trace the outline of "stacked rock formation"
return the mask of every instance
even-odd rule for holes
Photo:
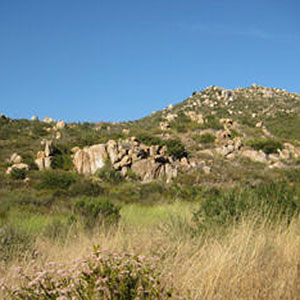
[[[167,149],[165,146],[161,147],[157,145],[147,146],[139,142],[134,136],[130,138],[125,140],[119,141],[110,140],[105,144],[100,144],[87,147],[81,149],[77,147],[73,148],[73,163],[77,171],[82,174],[95,174],[97,170],[101,169],[107,161],[112,165],[112,167],[121,172],[125,177],[130,169],[144,182],[148,182],[154,179],[161,178],[166,178],[167,182],[171,181],[173,178],[177,177],[177,166],[172,157],[166,155]]]
[[[42,143],[43,146],[44,144],[44,151],[40,151],[37,153],[37,157],[35,161],[36,165],[38,166],[39,170],[42,170],[51,168],[51,164],[53,157],[53,141],[51,140],[43,140]]]

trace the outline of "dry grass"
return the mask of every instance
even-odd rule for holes
[[[113,252],[133,252],[148,256],[159,256],[158,266],[165,275],[172,274],[175,286],[186,299],[224,300],[285,299],[300,299],[300,220],[296,220],[288,227],[279,224],[274,226],[263,224],[257,225],[255,218],[249,218],[233,226],[221,237],[210,236],[193,238],[189,236],[186,229],[191,225],[188,216],[184,215],[181,220],[153,224],[149,227],[124,224],[120,224],[119,228],[109,233],[98,233],[91,236],[81,232],[75,239],[70,237],[68,241],[62,244],[47,240],[39,240],[36,245],[41,254],[35,261],[23,263],[23,267],[29,271],[36,265],[40,267],[49,261],[62,262],[67,262],[86,255],[90,252],[92,245],[96,244]],[[12,277],[17,263],[13,263],[1,275],[8,279]]]

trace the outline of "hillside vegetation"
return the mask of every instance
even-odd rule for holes
[[[3,297],[10,299],[298,299],[300,288],[299,262],[300,257],[298,232],[300,205],[300,96],[283,90],[252,85],[251,87],[229,90],[213,86],[193,94],[188,99],[136,121],[116,123],[67,123],[50,119],[16,120],[0,114],[0,273]]]

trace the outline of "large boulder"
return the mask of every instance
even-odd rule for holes
[[[11,173],[13,169],[22,169],[27,171],[29,170],[29,166],[27,164],[23,163],[18,163],[13,165],[7,169],[6,174],[10,175],[9,174]]]
[[[97,144],[99,145],[95,145],[81,149],[77,149],[73,157],[73,163],[78,173],[84,174],[86,175],[91,174],[95,174],[97,170],[101,169],[104,166],[107,159],[108,158],[106,150],[106,145],[104,144]]]
[[[9,162],[14,164],[18,164],[22,162],[22,158],[19,154],[15,153],[13,153],[10,158],[9,161]]]
[[[155,160],[151,158],[147,158],[149,159],[145,159],[139,160],[134,162],[131,167],[132,171],[140,177],[143,182],[149,182],[155,179],[160,178],[165,174],[164,169],[164,165],[159,163],[155,162]]]
[[[53,157],[54,148],[52,140],[44,140],[40,143],[44,146],[44,151],[39,151],[35,160],[35,164],[37,165],[39,170],[42,171],[42,170],[51,168]]]
[[[106,145],[107,145],[107,147],[106,149],[109,157],[112,164],[116,163],[118,160],[118,146],[117,142],[113,140],[109,140]]]
[[[267,162],[267,156],[263,151],[259,150],[260,151],[252,150],[245,150],[241,152],[241,155],[248,158],[252,161],[256,162],[265,163]]]

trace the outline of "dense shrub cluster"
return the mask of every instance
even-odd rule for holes
[[[85,259],[81,259],[74,261],[71,265],[59,266],[49,263],[45,269],[39,271],[32,275],[26,274],[20,269],[20,275],[21,284],[15,288],[3,286],[9,299],[57,299],[61,300],[74,299],[97,300],[95,299],[112,300],[160,300],[175,299],[172,296],[172,290],[162,283],[161,276],[154,268],[155,263],[155,259],[147,260],[141,256],[125,254],[120,255],[116,254],[112,254],[101,251],[96,246],[93,254]]]
[[[200,204],[200,208],[194,214],[194,219],[200,227],[207,228],[211,225],[228,225],[244,216],[255,214],[263,220],[267,219],[271,221],[276,220],[283,220],[289,223],[293,217],[299,215],[300,211],[300,197],[294,186],[291,186],[288,182],[282,181],[280,182],[273,182],[261,184],[254,189],[250,189],[222,191],[214,189],[208,193]]]
[[[261,150],[267,154],[276,153],[277,153],[278,149],[280,149],[280,151],[283,147],[282,143],[279,141],[271,139],[257,139],[253,140],[249,140],[246,144],[256,150]]]
[[[40,181],[39,182],[36,186],[37,189],[48,189],[50,190],[55,189],[53,190],[60,189],[65,190],[69,188],[72,183],[76,182],[76,177],[73,173],[65,172],[67,171],[53,170],[46,170],[41,173]]]
[[[196,142],[200,143],[209,144],[214,143],[215,139],[215,136],[213,134],[209,133],[204,133],[206,134],[198,135],[193,136],[193,138]]]
[[[74,204],[74,209],[75,213],[81,215],[83,218],[84,225],[88,228],[92,228],[96,225],[110,225],[115,224],[119,221],[120,215],[120,207],[116,206],[110,201],[106,198],[88,198],[85,197],[81,198],[75,199]]]
[[[150,146],[152,145],[167,146],[167,154],[174,157],[175,159],[179,159],[187,155],[184,145],[179,139],[172,139],[162,140],[162,139],[158,137],[145,134],[141,134],[137,136],[138,140],[146,145]]]
[[[10,176],[12,179],[17,180],[22,180],[26,178],[26,171],[25,169],[13,168],[11,171]]]

